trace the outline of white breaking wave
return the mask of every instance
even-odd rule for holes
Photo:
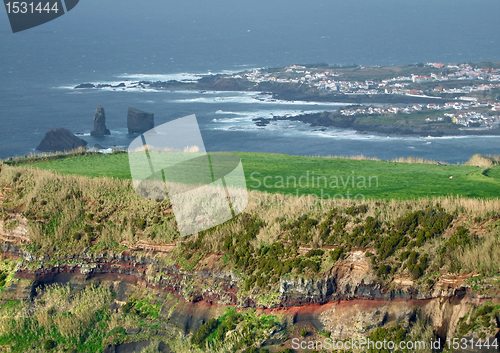
[[[463,138],[473,138],[473,136],[450,136],[436,137],[430,136],[424,137],[420,136],[396,135],[372,134],[360,133],[355,130],[330,127],[323,127],[319,126],[313,127],[305,123],[299,121],[281,120],[271,120],[264,126],[258,126],[254,120],[260,118],[267,119],[271,119],[275,116],[285,116],[292,117],[304,114],[322,113],[325,109],[319,110],[294,110],[288,109],[245,111],[226,111],[219,109],[214,113],[221,117],[213,118],[209,128],[213,130],[232,131],[254,131],[258,130],[270,133],[278,133],[282,135],[294,135],[311,136],[330,139],[363,140],[369,140],[383,142],[389,139],[395,141],[403,141],[415,143],[419,142],[428,145],[432,144],[431,140]],[[413,145],[406,148],[415,149]]]
[[[211,121],[223,123],[233,123],[237,121],[246,122],[250,124],[255,124],[254,119],[273,119],[273,117],[280,117],[284,116],[289,117],[293,117],[305,114],[321,113],[325,110],[313,110],[309,111],[299,110],[284,110],[270,110],[244,111],[240,112],[217,110],[214,114],[221,115],[232,115],[232,117],[222,118],[215,118]],[[280,120],[280,122],[284,122],[286,120]],[[270,121],[273,123],[278,121]]]
[[[230,103],[251,104],[261,102],[255,98],[241,95],[235,96],[225,96],[205,97],[189,98],[185,99],[173,100],[170,102],[177,103],[203,103],[207,104],[220,103]]]
[[[138,81],[104,81],[100,82],[84,82],[89,83],[93,85],[100,90],[109,91],[117,91],[140,92],[162,92],[156,89],[151,89],[145,86],[141,86]],[[70,85],[60,85],[62,86],[55,87],[53,88],[60,89],[70,90],[74,92],[81,92],[86,90],[84,89],[74,89],[79,85],[68,86]],[[94,89],[93,87],[89,89]],[[106,86],[108,87],[101,87]]]
[[[168,81],[172,80],[186,82],[190,81],[194,82],[203,77],[204,76],[221,74],[224,75],[232,75],[237,74],[243,72],[240,68],[239,70],[228,70],[216,71],[214,72],[210,70],[204,73],[189,73],[185,72],[181,73],[163,74],[154,74],[134,73],[132,74],[128,73],[124,73],[116,77],[134,80],[147,81]],[[255,69],[245,65],[241,67],[245,67],[244,71],[249,71]]]
[[[203,77],[208,75],[225,74],[229,75],[241,72],[241,70],[224,70],[220,72],[213,72],[209,71],[204,73],[183,73],[161,74],[130,73],[125,73],[114,76],[121,81],[112,80],[108,81],[86,82],[81,83],[90,83],[95,86],[102,85],[109,85],[116,86],[123,83],[125,87],[114,88],[106,87],[102,87],[98,89],[113,91],[116,90],[128,90],[136,92],[145,91],[147,92],[160,91],[162,90],[143,88],[137,88],[133,87],[141,81],[145,81],[158,82],[158,81],[165,82],[172,80],[187,83],[193,83]],[[62,85],[54,88],[65,89],[74,89],[76,85]],[[196,92],[198,91],[187,91],[184,92]],[[175,91],[178,92],[183,92],[185,91]]]
[[[242,92],[236,91],[237,95],[230,96],[222,95],[228,92],[214,92],[218,95],[211,96],[209,95],[201,97],[175,100],[170,101],[176,103],[203,103],[207,104],[228,103],[255,104],[265,104],[288,105],[318,106],[332,106],[337,107],[350,105],[350,104],[334,102],[321,102],[299,101],[291,101],[274,99],[271,95],[267,95],[257,92]]]
[[[168,74],[131,74],[125,73],[115,77],[131,80],[146,81],[151,81],[155,82],[159,81],[163,81],[163,82],[172,80],[184,82],[195,82],[203,76],[203,74],[184,73]]]

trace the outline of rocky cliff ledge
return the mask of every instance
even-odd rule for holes
[[[30,242],[27,232],[26,222],[21,219],[17,228],[10,230],[5,230],[0,220],[0,246],[4,257],[18,259],[15,277],[33,281],[33,290],[38,286],[52,283],[81,282],[93,280],[129,283],[173,294],[182,301],[193,303],[203,302],[212,305],[232,305],[242,308],[260,308],[274,314],[281,313],[292,315],[295,323],[313,322],[318,329],[332,332],[332,337],[343,339],[362,335],[373,328],[382,326],[388,322],[403,323],[413,319],[417,312],[431,321],[439,337],[450,337],[455,331],[460,320],[471,308],[479,305],[487,299],[475,294],[471,288],[464,285],[465,277],[451,275],[445,276],[429,292],[419,293],[412,287],[411,280],[398,280],[386,286],[375,280],[376,276],[364,259],[364,252],[354,251],[326,277],[321,279],[285,278],[280,281],[278,292],[265,299],[257,293],[243,293],[239,286],[242,280],[238,274],[222,269],[216,262],[222,255],[210,254],[203,265],[189,271],[183,270],[176,264],[164,264],[161,250],[130,250],[119,253],[91,253],[87,251],[79,255],[63,256],[58,258],[34,257],[26,247]]]
[[[143,241],[133,246],[126,242],[120,244],[130,249],[116,253],[92,253],[87,250],[80,254],[52,257],[36,256],[29,250],[31,242],[28,232],[27,220],[19,214],[9,214],[10,223],[17,222],[17,227],[6,227],[4,221],[0,218],[0,248],[4,258],[17,259],[15,278],[30,281],[31,286],[20,286],[15,282],[7,288],[3,297],[31,299],[39,286],[55,283],[70,283],[74,287],[94,279],[119,291],[130,286],[157,291],[162,299],[166,293],[173,293],[178,300],[189,305],[189,310],[183,305],[172,304],[171,308],[162,309],[168,314],[170,324],[192,333],[223,307],[258,308],[269,314],[286,316],[290,325],[312,325],[320,332],[330,332],[332,339],[348,339],[365,336],[375,329],[393,324],[409,328],[415,320],[425,320],[436,336],[443,340],[454,336],[463,317],[490,298],[480,296],[463,283],[467,276],[449,275],[443,276],[430,291],[418,293],[410,279],[398,279],[385,285],[376,280],[376,276],[365,256],[365,251],[353,251],[323,278],[284,277],[280,282],[278,292],[265,296],[256,292],[244,292],[240,287],[242,280],[238,274],[221,266],[221,254],[210,253],[196,268],[188,271],[175,264],[168,264],[163,259],[163,255],[175,250],[175,244],[161,246]],[[119,294],[112,307],[123,306],[128,297]],[[279,333],[270,335],[280,342],[287,342]]]
[[[87,250],[80,254],[64,255],[55,257],[35,256],[25,247],[31,243],[28,233],[27,220],[19,215],[10,215],[11,219],[17,219],[17,227],[8,229],[0,218],[0,247],[4,256],[22,260],[17,267],[16,276],[41,283],[57,281],[60,276],[75,275],[82,279],[103,278],[111,279],[115,277],[128,282],[137,283],[163,291],[174,293],[184,300],[190,302],[204,301],[215,304],[226,305],[235,305],[242,308],[258,308],[262,309],[283,308],[350,300],[428,300],[454,297],[458,294],[481,299],[470,287],[463,283],[474,274],[464,275],[443,274],[429,290],[419,292],[410,278],[396,278],[390,283],[381,284],[362,250],[355,250],[350,253],[321,278],[312,278],[292,276],[285,276],[281,278],[276,292],[264,299],[261,293],[257,290],[246,291],[241,288],[243,278],[234,271],[224,268],[221,262],[223,254],[209,253],[199,265],[191,270],[183,270],[179,264],[170,264],[164,260],[165,255],[172,252],[180,244],[153,244],[142,240],[133,245],[125,241],[119,245],[130,249],[119,252],[92,253]]]

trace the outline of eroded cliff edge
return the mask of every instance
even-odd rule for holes
[[[354,250],[321,278],[287,277],[280,279],[278,292],[264,293],[240,290],[242,279],[237,272],[223,267],[219,261],[224,254],[211,253],[200,261],[200,265],[191,270],[184,270],[177,264],[165,264],[163,254],[174,251],[176,244],[149,244],[144,241],[134,248],[117,253],[110,252],[96,253],[86,251],[81,254],[55,257],[33,256],[29,249],[30,242],[25,219],[21,219],[18,227],[10,230],[3,229],[4,222],[0,221],[0,236],[2,257],[16,260],[15,278],[30,280],[32,290],[24,292],[25,299],[32,298],[38,287],[56,283],[82,283],[94,280],[106,282],[122,282],[164,293],[170,293],[185,303],[204,303],[212,307],[234,306],[240,309],[256,308],[265,310],[270,313],[282,313],[293,317],[292,322],[311,322],[319,329],[330,332],[334,338],[345,339],[365,334],[374,328],[381,327],[389,323],[407,324],[417,316],[427,319],[439,338],[453,337],[461,318],[489,299],[498,302],[498,294],[486,295],[479,293],[464,282],[475,274],[459,275],[443,274],[429,290],[419,291],[410,278],[396,278],[388,283],[381,283],[365,255],[366,250]],[[193,325],[190,319],[182,318],[193,331],[212,315],[203,313],[205,320]]]
[[[443,199],[400,202],[370,201],[363,205],[332,206],[327,204],[301,205],[284,209],[280,206],[252,206],[239,218],[212,230],[184,238],[175,235],[171,206],[168,202],[137,199],[128,181],[61,176],[33,169],[2,166],[1,177],[2,184],[0,229],[2,256],[13,264],[3,287],[1,297],[4,301],[19,299],[36,302],[39,290],[55,282],[82,287],[97,280],[118,294],[109,310],[125,310],[138,290],[147,290],[160,307],[168,322],[187,333],[196,331],[204,322],[220,315],[223,308],[234,307],[241,311],[254,308],[261,312],[288,317],[270,337],[284,343],[290,338],[283,333],[286,327],[307,323],[319,330],[341,339],[370,334],[374,329],[397,325],[409,328],[422,321],[433,335],[443,339],[458,334],[478,334],[471,325],[475,312],[487,302],[498,305],[498,276],[495,271],[498,242],[498,200]],[[498,322],[494,311],[485,316],[490,321],[480,330],[491,337],[497,333]],[[467,264],[476,264],[479,258],[483,267],[476,270]],[[160,331],[165,333],[170,326],[165,324]]]

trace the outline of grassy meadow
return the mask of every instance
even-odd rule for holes
[[[476,165],[444,165],[437,163],[407,163],[412,160],[388,161],[360,159],[308,157],[259,153],[237,153],[241,158],[249,191],[256,190],[261,192],[300,195],[314,195],[339,199],[354,198],[357,194],[359,199],[409,199],[439,196],[457,196],[477,198],[497,198],[500,194],[500,166],[490,163],[480,167],[481,163],[470,163]],[[30,166],[63,174],[71,174],[92,177],[109,177],[121,179],[131,179],[127,153],[108,154],[91,154],[54,158],[36,159],[30,163],[19,161]]]

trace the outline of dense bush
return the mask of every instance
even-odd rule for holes
[[[391,271],[391,266],[385,264],[381,264],[377,271],[377,276],[380,277],[384,277],[388,275]]]
[[[311,218],[307,215],[301,215],[298,219],[288,223],[282,225],[282,230],[289,230],[289,238],[296,240],[304,244],[309,244],[312,240],[312,235],[311,230],[317,226],[319,222],[316,218]],[[322,224],[319,228],[323,227],[323,232],[328,233],[328,224]]]
[[[46,339],[45,341],[44,339],[43,346],[44,350],[48,350],[47,351],[54,349],[56,347],[56,343],[55,341],[50,339]]]
[[[203,324],[193,335],[191,339],[191,343],[195,345],[201,345],[212,332],[217,328],[218,324],[218,323],[217,319],[213,318]]]
[[[347,214],[352,216],[360,214],[365,214],[368,210],[368,206],[366,205],[360,205],[358,206],[352,206],[346,209],[345,212]]]
[[[6,282],[6,278],[8,277],[8,273],[1,271],[0,272],[0,287],[3,287],[4,286]]]
[[[418,253],[414,251],[412,251],[409,255],[408,257],[407,264],[408,269],[413,279],[417,279],[423,275],[428,266],[428,256],[429,255],[425,254],[419,257]]]
[[[281,276],[290,273],[303,274],[320,272],[325,249],[311,249],[303,256],[298,254],[299,244],[310,245],[314,232],[319,230],[319,234],[324,243],[337,246],[334,250],[327,253],[334,262],[342,259],[353,248],[375,247],[377,255],[370,258],[379,278],[395,274],[403,264],[394,262],[393,256],[398,252],[397,259],[403,263],[407,260],[406,267],[414,279],[421,277],[429,266],[429,257],[425,253],[421,258],[416,250],[424,245],[428,240],[441,234],[451,223],[453,217],[440,208],[429,208],[408,213],[392,222],[382,222],[374,216],[368,216],[364,220],[352,217],[368,212],[364,206],[349,207],[344,214],[336,208],[328,210],[321,221],[307,214],[287,222],[285,217],[278,217],[277,219],[289,242],[286,246],[281,241],[268,245],[262,245],[258,248],[254,248],[252,241],[261,229],[266,226],[265,222],[248,214],[242,214],[237,221],[241,223],[243,230],[237,234],[225,236],[222,248],[238,269],[248,275],[242,286],[247,291],[255,286],[265,289],[271,289]],[[190,249],[197,250],[202,246],[203,233],[187,242],[185,246]],[[463,244],[466,239],[466,233],[459,231],[450,244],[458,243]],[[355,224],[350,232],[345,230],[349,221]]]
[[[308,251],[305,256],[309,258],[311,257],[318,256],[322,256],[324,253],[325,252],[321,249],[313,249],[309,251]]]
[[[344,258],[344,249],[342,248],[337,248],[335,249],[329,253],[332,260],[335,262]]]

